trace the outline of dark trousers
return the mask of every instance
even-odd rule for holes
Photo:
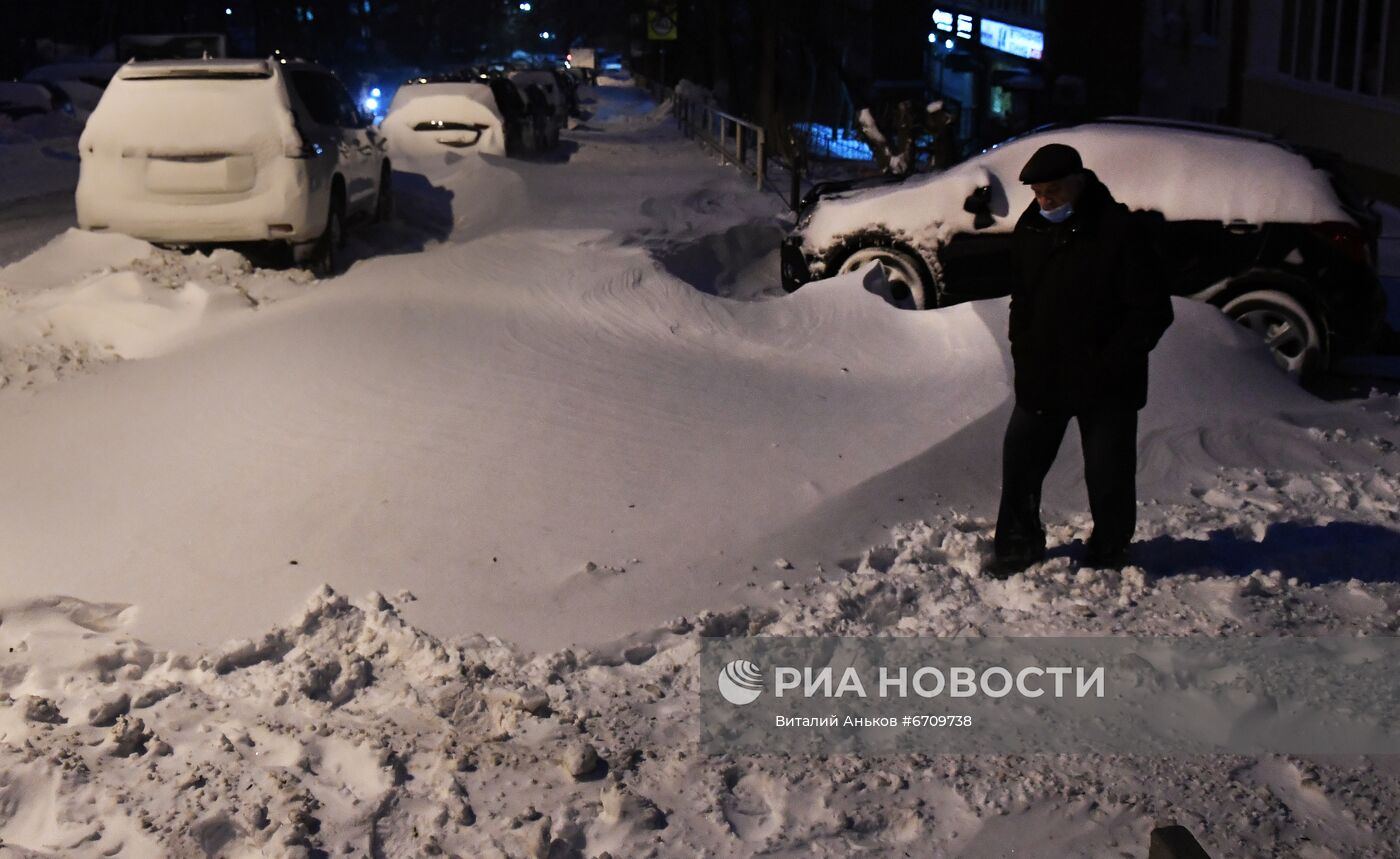
[[[1039,555],[1045,549],[1045,534],[1040,517],[1042,484],[1054,461],[1071,417],[1077,418],[1081,437],[1089,502],[1094,524],[1091,546],[1102,552],[1126,548],[1134,535],[1136,512],[1136,456],[1137,410],[1121,408],[1100,409],[1076,415],[1048,412],[1038,413],[1016,405],[1008,424],[1003,449],[1003,485],[994,544],[997,557]]]

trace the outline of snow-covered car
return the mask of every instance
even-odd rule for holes
[[[43,87],[50,93],[54,112],[64,113],[84,123],[101,100],[104,91],[120,65],[116,63],[100,61],[75,61],[49,64],[29,70],[22,78],[22,82]]]
[[[13,119],[20,119],[29,116],[49,113],[59,109],[52,92],[41,84],[9,81],[0,81],[0,115]]]
[[[81,167],[76,196],[78,225],[89,230],[110,230],[161,243],[188,244],[271,241],[289,244],[297,260],[324,274],[334,270],[346,223],[356,218],[387,219],[391,210],[391,169],[384,140],[333,75],[315,64],[297,61],[219,59],[137,62],[126,63],[116,74],[79,140]]]
[[[545,116],[547,122],[544,132],[550,142],[550,146],[557,142],[560,130],[566,127],[570,113],[568,96],[552,70],[542,69],[529,69],[509,72],[509,79],[528,94],[535,87],[543,96],[547,104],[547,110],[536,110]]]
[[[1159,236],[1173,294],[1208,301],[1261,335],[1283,367],[1296,375],[1325,364],[1334,355],[1367,345],[1383,323],[1385,300],[1374,265],[1380,219],[1326,167],[1326,156],[1302,150],[1273,137],[1213,126],[1132,118],[1115,118],[1043,129],[1005,142],[943,172],[858,187],[848,183],[815,187],[800,207],[797,225],[782,244],[782,278],[786,290],[878,261],[885,267],[892,302],[915,309],[1010,294],[1015,280],[1011,230],[1034,196],[1016,177],[1032,153],[1047,143],[1071,144],[1117,199],[1134,210],[1161,213]]]
[[[512,156],[539,148],[538,129],[540,124],[539,117],[532,113],[525,93],[507,78],[497,75],[486,74],[480,77],[481,82],[492,90],[497,108],[505,124],[507,154]]]
[[[104,90],[121,65],[120,63],[94,60],[77,60],[47,64],[33,68],[23,74],[22,80],[30,82],[48,82],[79,81],[100,90]]]
[[[505,124],[491,87],[481,82],[459,81],[426,81],[402,85],[396,93],[381,127],[388,138],[392,152],[417,155],[447,152],[505,155],[508,149]]]
[[[561,69],[555,68],[552,72],[565,98],[568,116],[580,117],[580,99],[578,89],[583,82],[581,77],[571,74],[569,69]]]

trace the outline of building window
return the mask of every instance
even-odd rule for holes
[[[1300,80],[1327,85],[1349,92],[1400,100],[1400,0],[1284,0],[1278,59],[1280,73]]]

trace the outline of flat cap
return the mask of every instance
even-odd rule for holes
[[[1084,170],[1080,154],[1072,147],[1064,144],[1052,143],[1039,148],[1027,162],[1020,173],[1019,180],[1024,184],[1032,184],[1055,181]]]

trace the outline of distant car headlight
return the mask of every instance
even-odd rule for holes
[[[363,100],[362,104],[365,110],[373,112],[377,110],[379,106],[379,99],[372,96],[371,97],[367,97]]]

